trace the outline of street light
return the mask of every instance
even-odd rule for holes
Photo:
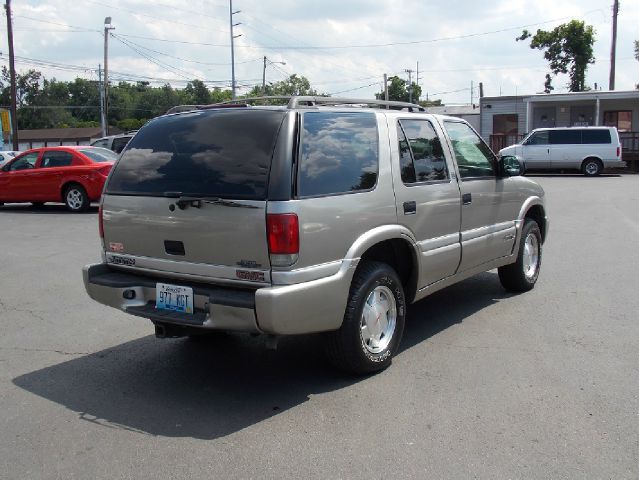
[[[273,61],[269,60],[265,55],[263,58],[263,75],[262,90],[262,94],[265,95],[265,74],[267,63],[272,65],[273,64],[277,64],[286,65],[286,62],[280,61]]]

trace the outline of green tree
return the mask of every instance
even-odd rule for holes
[[[544,58],[550,62],[550,70],[555,75],[561,73],[568,74],[570,79],[569,92],[585,91],[585,75],[589,64],[595,64],[593,45],[595,41],[595,32],[592,26],[586,26],[583,21],[573,20],[565,24],[560,25],[551,31],[538,30],[534,36],[527,30],[523,30],[522,34],[515,40],[523,41],[531,38],[530,48],[544,50]],[[545,91],[549,93],[552,89],[550,75],[546,75]]]
[[[204,83],[200,80],[195,79],[195,80],[188,82],[184,91],[187,101],[184,103],[194,105],[206,105],[211,103],[211,96],[210,92]]]
[[[304,95],[315,96],[319,95],[317,91],[311,87],[310,82],[306,77],[293,74],[284,80],[267,84],[263,93],[261,84],[254,86],[247,96],[249,97],[264,96],[283,96]]]
[[[409,86],[405,80],[397,76],[393,76],[388,79],[389,83],[388,90],[388,97],[390,101],[396,101],[407,102],[411,101],[411,93],[409,88],[412,87],[412,103],[418,103],[422,92],[421,87],[414,82]],[[381,100],[385,99],[385,91],[376,94],[376,98]]]

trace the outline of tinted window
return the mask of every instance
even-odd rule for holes
[[[113,139],[112,147],[111,147],[113,151],[119,154],[124,148],[127,144],[131,138],[132,137],[118,137]]]
[[[230,109],[202,111],[161,117],[150,122],[133,138],[117,163],[107,189],[110,194],[162,195],[166,192],[180,192],[185,195],[209,196],[236,199],[265,199],[273,149],[276,137],[285,113],[281,111],[273,111],[246,109]]]
[[[453,149],[460,173],[461,178],[491,177],[495,176],[495,159],[493,153],[489,148],[473,130],[467,124],[458,122],[444,122],[445,127],[450,137]]]
[[[549,133],[547,130],[545,131],[534,132],[524,143],[526,145],[545,145],[549,144]]]
[[[103,140],[98,140],[91,143],[91,146],[107,148],[109,147],[109,143],[107,139],[101,139]]]
[[[96,162],[100,162],[113,161],[117,160],[117,155],[112,151],[105,148],[88,148],[79,150],[81,153],[90,158],[91,161]]]
[[[551,130],[549,137],[551,144],[581,144],[581,130],[577,129],[567,129],[565,130]]]
[[[303,119],[303,129],[301,139],[298,192],[300,196],[315,196],[371,189],[376,185],[378,168],[378,135],[375,115],[370,113],[305,112]]]
[[[45,151],[43,155],[41,163],[41,167],[45,168],[56,167],[70,166],[73,161],[73,154],[69,152],[61,151]]]
[[[27,154],[16,160],[9,166],[8,171],[14,171],[30,169],[34,168],[39,155],[38,151],[33,153]]]
[[[606,129],[590,129],[586,130],[582,130],[582,144],[611,144],[611,138],[610,131]]]
[[[440,140],[431,123],[426,120],[401,120],[397,130],[400,141],[400,157],[402,180],[406,183],[422,182],[449,179],[444,155]]]

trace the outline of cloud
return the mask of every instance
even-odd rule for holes
[[[421,89],[448,103],[469,103],[471,98],[471,80],[475,89],[481,80],[487,95],[535,93],[542,90],[547,66],[542,53],[514,40],[525,24],[529,30],[548,29],[572,18],[583,19],[597,29],[596,64],[588,68],[587,83],[607,87],[611,38],[610,7],[597,0],[541,0],[534,2],[519,0],[452,0],[445,2],[358,0],[343,1],[285,0],[234,0],[234,8],[242,11],[234,17],[237,35],[235,54],[237,83],[245,91],[262,80],[263,56],[287,65],[268,65],[265,79],[273,83],[293,73],[306,76],[319,91],[328,93],[352,90],[344,95],[370,98],[380,90],[383,74],[407,76],[406,69],[416,70],[419,61]],[[135,44],[124,45],[114,38],[110,39],[109,63],[113,71],[170,80],[174,87],[183,87],[187,81],[183,76],[214,82],[209,85],[229,86],[231,79],[228,7],[227,1],[181,0],[155,2],[152,9],[144,0],[30,0],[14,4],[16,56],[95,68],[103,62],[103,17],[112,16],[114,33]],[[619,16],[617,89],[632,89],[639,80],[639,62],[633,59],[633,41],[639,38],[636,27],[639,23],[639,2],[623,2]],[[45,76],[71,80],[77,75],[95,79],[95,73],[58,70],[40,66]],[[418,41],[412,44],[368,48],[312,49],[302,48],[312,46],[354,46]],[[451,40],[425,41],[491,31],[495,33]],[[135,38],[131,36],[210,44],[196,45]],[[564,76],[553,81],[558,92],[568,83]],[[59,24],[71,24],[94,32],[78,32]],[[18,70],[33,67],[19,60]],[[135,49],[155,59],[155,63],[140,55]],[[533,26],[548,19],[557,21]]]

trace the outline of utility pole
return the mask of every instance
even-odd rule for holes
[[[619,8],[619,0],[614,0],[613,9],[612,36],[611,48],[610,65],[609,90],[615,90],[615,75],[616,51],[617,29],[617,20]]]
[[[234,27],[240,25],[241,23],[233,24],[233,15],[240,13],[242,11],[233,11],[233,0],[229,0],[229,8],[230,16],[229,14],[230,28],[231,50],[232,83],[232,99],[235,100],[236,98],[236,86],[235,73],[234,50],[234,39],[239,37],[242,35],[234,35]]]
[[[470,94],[470,104],[472,107],[474,100],[474,84],[472,80],[471,79]]]
[[[286,62],[282,61],[273,61],[269,60],[265,55],[263,58],[264,63],[263,64],[262,94],[265,95],[265,77],[267,62],[269,63],[267,64],[277,64],[286,65]]]
[[[108,135],[108,108],[109,104],[108,91],[109,84],[108,77],[108,43],[109,31],[115,29],[111,25],[112,18],[107,16],[104,20],[104,80],[103,84],[104,106],[104,117],[105,125],[104,130],[105,136]]]
[[[416,64],[416,82],[415,82],[418,87],[419,85],[419,61],[417,61]]]
[[[413,70],[411,69],[405,69],[405,72],[408,73],[409,79],[409,89],[408,87],[409,95],[409,103],[412,103],[412,80],[412,76]]]
[[[13,150],[18,151],[19,147],[17,115],[16,92],[16,81],[13,37],[11,11],[11,4],[10,0],[6,0],[5,9],[6,9],[9,55],[11,86],[10,84],[11,105],[10,109],[11,113],[12,137]]]
[[[100,94],[100,111],[101,131],[102,137],[106,136],[106,125],[104,107],[104,91],[102,81],[102,73],[101,64],[98,67],[98,75],[99,79],[98,86]]]
[[[481,81],[479,84],[479,95],[480,99],[484,97],[484,93],[483,84]]]
[[[388,78],[386,72],[383,76],[384,88],[384,97],[385,101],[388,101],[389,99],[388,84]],[[386,109],[389,109],[389,107],[390,106],[386,105]]]

